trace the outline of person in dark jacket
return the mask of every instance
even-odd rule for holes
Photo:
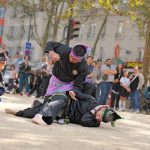
[[[115,108],[116,109],[120,108],[119,107],[119,102],[120,96],[119,92],[120,86],[120,80],[123,75],[123,65],[122,64],[118,64],[116,70],[117,72],[114,76],[114,81],[112,86],[111,95],[111,101],[112,99],[111,107]]]
[[[69,106],[67,114],[69,119],[71,123],[80,124],[83,126],[88,127],[99,127],[101,123],[102,122],[106,123],[111,122],[112,126],[114,126],[114,122],[118,119],[122,119],[121,118],[111,107],[110,109],[108,105],[99,105],[99,103],[96,99],[89,95],[85,94],[78,93],[76,97],[77,97],[77,101],[71,101]]]
[[[31,69],[30,63],[29,62],[30,58],[27,54],[24,58],[24,62],[20,65],[18,74],[19,76],[20,81],[19,82],[19,91],[20,95],[24,95],[22,93],[22,88],[24,83],[25,83],[26,91],[26,93],[29,97],[29,88],[30,90],[29,83],[29,77]]]
[[[55,61],[52,72],[52,76],[49,82],[49,85],[45,96],[53,95],[54,94],[59,92],[63,93],[64,92],[69,91],[69,95],[73,98],[75,98],[76,92],[77,91],[81,91],[83,88],[83,84],[85,80],[88,73],[87,64],[84,59],[84,57],[87,51],[87,47],[83,45],[77,45],[72,48],[60,43],[54,42],[48,42],[46,48],[46,52],[49,52],[49,56],[53,59],[54,63]]]
[[[99,127],[101,122],[106,122],[104,123],[110,122],[113,124],[117,119],[121,119],[121,117],[112,109],[108,107],[110,106],[104,105],[98,105],[98,103],[92,96],[85,94],[77,93],[76,97],[77,101],[72,100],[71,98],[70,101],[69,106],[68,103],[69,99],[67,95],[60,93],[58,93],[50,97],[49,102],[48,102],[43,106],[39,101],[35,101],[31,108],[29,108],[22,110],[17,110],[6,109],[6,112],[9,113],[13,114],[17,116],[29,118],[33,118],[32,121],[37,124],[46,126],[52,124],[54,119],[55,119],[61,114],[64,118],[65,114],[66,114],[71,123],[80,124],[87,127]],[[66,110],[66,106],[68,108],[66,112],[64,112]],[[62,114],[61,112],[63,112],[63,115]]]

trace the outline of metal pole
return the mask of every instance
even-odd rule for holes
[[[29,29],[28,36],[28,43],[30,40],[30,38],[31,26],[32,15],[31,14],[30,21]]]
[[[71,25],[73,12],[73,8],[71,8],[71,14],[69,18],[68,25],[67,35],[66,40],[66,45],[70,46],[69,45],[70,40],[71,36],[70,34],[71,32]],[[74,0],[71,0],[71,4],[73,4]]]

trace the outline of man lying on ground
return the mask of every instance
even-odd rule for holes
[[[71,123],[81,124],[82,125],[88,127],[99,127],[101,122],[106,122],[104,123],[110,122],[112,123],[118,119],[122,119],[121,118],[113,109],[109,108],[109,106],[105,105],[98,105],[98,102],[91,96],[86,94],[78,93],[76,97],[77,100],[75,101],[67,96],[67,95],[59,93],[55,94],[56,95],[51,96],[49,102],[47,102],[43,107],[41,102],[35,101],[32,107],[20,111],[16,111],[11,109],[5,109],[6,113],[14,114],[14,115],[27,118],[33,118],[32,121],[37,124],[46,126],[52,124],[53,122],[57,117],[57,116],[61,116],[67,112],[67,115]],[[68,106],[68,104],[69,100],[70,102]],[[67,111],[66,109],[67,106]]]

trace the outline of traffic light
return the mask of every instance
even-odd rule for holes
[[[80,22],[76,20],[74,20],[70,18],[68,23],[67,34],[66,41],[66,45],[69,45],[69,41],[74,38],[79,36],[80,24]]]
[[[80,24],[80,22],[76,20],[71,19],[70,26],[70,39],[72,39],[79,36]]]

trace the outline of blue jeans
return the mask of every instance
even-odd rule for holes
[[[96,92],[96,99],[99,103],[100,99],[100,93],[101,83],[99,83],[98,85],[97,83]]]
[[[100,102],[101,105],[105,105],[109,94],[111,90],[112,86],[112,83],[110,82],[101,82],[101,88],[100,86],[101,89]]]
[[[134,109],[139,110],[140,108],[140,94],[139,90],[133,90],[135,91],[131,91],[130,96],[130,109]]]
[[[22,92],[22,87],[25,82],[26,92],[29,93],[29,83],[28,79],[29,81],[28,77],[29,79],[29,74],[25,73],[21,73],[20,75],[19,88],[19,92]]]

